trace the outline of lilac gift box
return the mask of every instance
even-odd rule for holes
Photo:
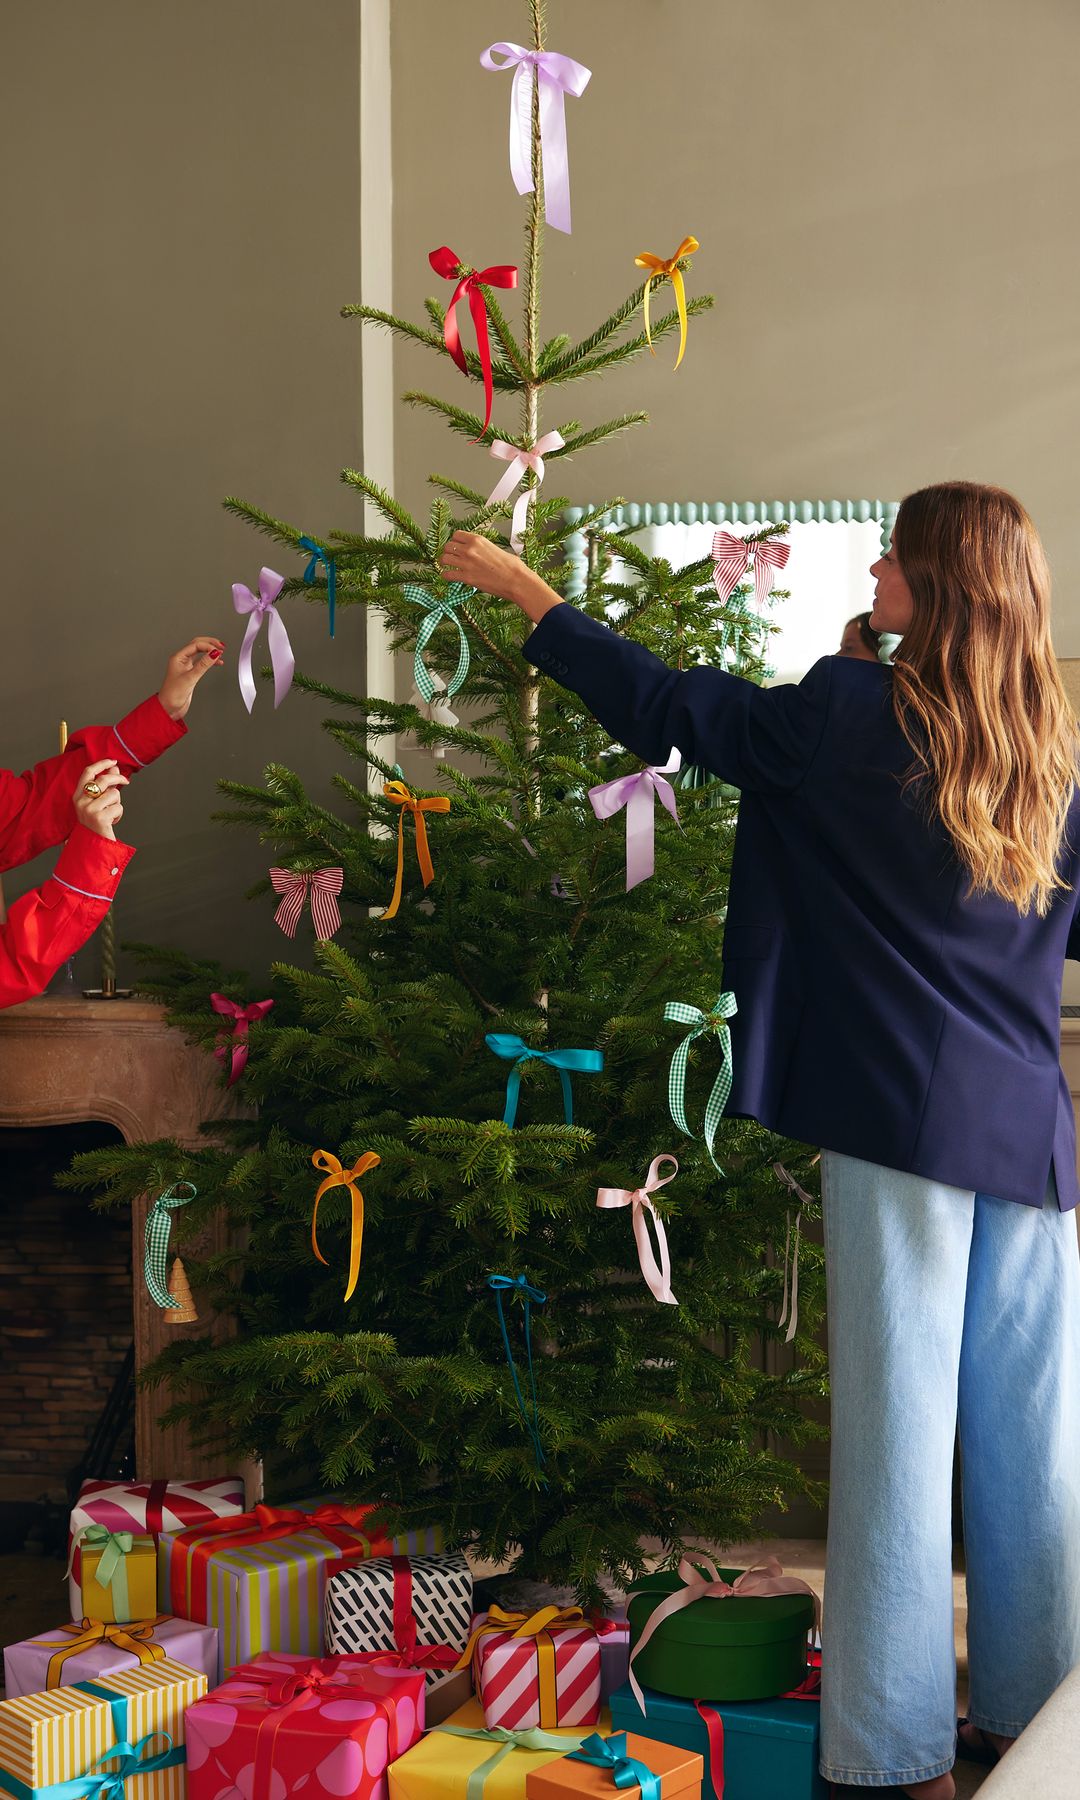
[[[630,1647],[629,1624],[627,1618],[615,1619],[616,1630],[603,1632],[599,1639],[601,1658],[601,1705],[607,1707],[612,1694],[628,1680]]]
[[[142,1641],[145,1666],[153,1668],[153,1654],[147,1658],[147,1644],[157,1646],[162,1656],[206,1676],[210,1685],[216,1684],[218,1663],[218,1629],[163,1614],[155,1620],[142,1623],[154,1626],[151,1634]],[[18,1642],[4,1649],[5,1697],[12,1699],[41,1692],[47,1688],[50,1660],[60,1651],[73,1645],[80,1632],[74,1626],[44,1631],[39,1638]],[[129,1626],[107,1626],[120,1641],[106,1639],[66,1657],[58,1669],[54,1686],[65,1686],[101,1678],[138,1665],[141,1658],[135,1650],[122,1648],[125,1632],[140,1632],[140,1623]]]

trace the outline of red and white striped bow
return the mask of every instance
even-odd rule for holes
[[[775,538],[751,542],[721,528],[714,535],[712,554],[714,561],[714,583],[721,602],[726,602],[744,575],[753,570],[756,602],[760,607],[767,601],[774,582],[774,573],[784,568],[790,556],[790,544]]]
[[[322,869],[314,872],[295,872],[274,866],[269,872],[273,890],[283,896],[274,916],[275,921],[288,936],[294,937],[301,917],[306,896],[310,895],[311,915],[316,937],[322,942],[332,938],[342,923],[336,896],[342,891],[343,869],[339,867]]]

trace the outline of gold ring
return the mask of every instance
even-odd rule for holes
[[[99,798],[106,790],[95,781],[90,781],[84,785],[83,793],[90,798]]]

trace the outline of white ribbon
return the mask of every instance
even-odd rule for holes
[[[564,440],[558,431],[553,430],[543,435],[531,449],[521,449],[497,438],[490,446],[490,454],[498,459],[508,461],[509,466],[488,498],[487,504],[491,506],[508,499],[520,480],[531,470],[536,476],[536,487],[544,480],[544,455],[563,448]],[[530,506],[537,488],[530,486],[519,495],[513,510],[511,532],[511,546],[515,553],[520,554]]]
[[[671,1154],[661,1154],[653,1159],[643,1185],[635,1190],[600,1188],[597,1192],[597,1207],[605,1210],[632,1206],[632,1223],[642,1276],[654,1297],[659,1303],[678,1305],[670,1284],[671,1271],[670,1254],[665,1230],[650,1195],[673,1179],[679,1168],[678,1160]],[[651,1216],[656,1236],[658,1255],[654,1255],[649,1235],[647,1215]],[[673,1164],[672,1173],[662,1178],[658,1173],[660,1165],[666,1162]]]
[[[429,671],[429,677],[435,690],[434,698],[429,702],[414,687],[410,699],[410,704],[416,707],[430,722],[453,728],[460,723],[459,716],[454,713],[446,701],[447,683],[436,671]],[[445,759],[445,746],[437,745],[430,752],[435,760]]]
[[[810,1197],[779,1161],[771,1166],[779,1178],[800,1201],[795,1224],[794,1257],[791,1273],[791,1315],[784,1343],[790,1343],[795,1335],[798,1318],[798,1260],[800,1228],[803,1204],[811,1204]],[[786,1228],[784,1262],[784,1285],[781,1314],[777,1323],[782,1326],[788,1309],[788,1259],[791,1231],[790,1209],[786,1215]]]

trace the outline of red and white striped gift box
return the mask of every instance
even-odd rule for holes
[[[596,1725],[600,1716],[600,1640],[591,1625],[553,1626],[538,1636],[516,1638],[511,1630],[486,1634],[475,1643],[474,1676],[487,1728],[521,1729],[537,1726],[547,1728]],[[541,1660],[554,1659],[555,1717],[541,1703]]]
[[[99,1524],[114,1532],[128,1531],[157,1538],[164,1532],[178,1532],[223,1516],[245,1511],[244,1482],[237,1474],[214,1479],[129,1482],[110,1480],[85,1480],[70,1516],[68,1539],[69,1556],[74,1535],[85,1525]],[[82,1617],[80,1549],[76,1546],[68,1585],[72,1619]]]

